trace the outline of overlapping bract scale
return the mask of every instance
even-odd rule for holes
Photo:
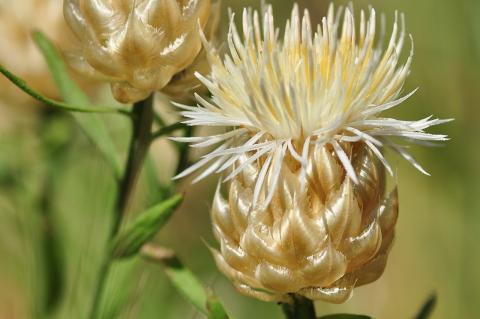
[[[169,83],[174,75],[188,67],[196,58],[201,48],[201,42],[199,34],[199,27],[205,27],[210,13],[210,0],[64,0],[64,14],[67,21],[81,42],[83,51],[70,54],[70,59],[74,67],[86,74],[103,78],[111,82],[114,97],[121,102],[134,102],[144,99],[154,91],[162,89]]]
[[[319,299],[334,303],[341,303],[348,299],[354,287],[374,281],[382,274],[394,234],[394,228],[398,213],[397,190],[385,196],[385,168],[369,148],[362,143],[344,145],[352,159],[352,164],[359,177],[359,183],[354,185],[331,147],[317,144],[311,147],[306,174],[297,162],[287,158],[283,164],[277,190],[272,200],[266,205],[253,206],[251,200],[262,158],[251,164],[229,184],[228,201],[217,191],[211,213],[214,233],[220,244],[220,250],[212,250],[219,268],[233,283],[241,293],[263,300],[287,301],[290,293],[299,294],[311,299]],[[263,189],[259,201],[265,200],[267,195]],[[237,166],[246,160],[246,156],[238,160]]]

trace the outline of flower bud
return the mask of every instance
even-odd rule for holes
[[[249,164],[247,155],[240,158],[235,165],[246,165],[245,169],[231,181],[227,200],[217,191],[211,213],[214,233],[221,246],[219,251],[213,250],[217,265],[241,293],[267,301],[285,301],[291,293],[302,295],[310,299],[339,303],[346,301],[351,295],[353,288],[375,281],[383,272],[392,242],[398,213],[397,189],[385,196],[385,168],[379,159],[363,142],[342,144],[359,179],[357,185],[348,176],[343,165],[330,145],[313,144],[310,148],[308,159],[303,168],[296,160],[286,157],[281,167],[277,189],[270,202],[266,202],[267,192],[262,190],[256,205],[251,204],[256,182],[265,157]],[[264,190],[274,182],[267,174]]]
[[[166,86],[175,74],[187,68],[195,59],[201,48],[199,28],[206,25],[210,10],[210,0],[145,0],[141,1],[129,0],[64,0],[64,15],[71,28],[80,40],[83,48],[81,53],[72,54],[70,58],[73,66],[85,74],[100,77],[111,82],[112,91],[115,98],[122,103],[136,102],[145,98],[153,92]]]

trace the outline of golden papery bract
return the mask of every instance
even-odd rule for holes
[[[174,76],[167,86],[162,89],[162,92],[168,95],[178,101],[191,101],[193,98],[193,93],[201,94],[202,95],[207,93],[207,89],[195,75],[195,73],[206,74],[210,74],[210,64],[208,60],[206,49],[202,48],[200,52],[192,64],[185,69],[174,75]],[[205,37],[211,45],[215,45],[218,42],[216,38],[220,21],[221,1],[217,1],[216,3],[212,4],[210,17],[204,31]]]
[[[307,168],[302,175],[299,163],[288,158],[284,162],[273,201],[262,208],[262,198],[266,197],[264,190],[256,208],[252,208],[251,201],[259,168],[258,163],[251,164],[229,184],[228,201],[217,191],[211,213],[214,233],[220,244],[220,251],[212,250],[219,268],[233,283],[241,293],[267,301],[286,301],[290,292],[315,300],[322,300],[339,304],[349,298],[354,287],[375,281],[383,272],[394,235],[394,228],[398,213],[397,190],[385,196],[385,169],[374,154],[362,143],[349,144],[345,143],[344,147],[348,152],[360,181],[356,186],[347,175],[332,149],[328,146],[312,146]],[[245,158],[238,161],[237,166],[243,162]]]
[[[125,103],[142,100],[152,93],[165,87],[171,80],[174,75],[188,67],[196,58],[201,48],[201,42],[199,34],[199,26],[203,28],[207,22],[210,11],[210,0],[66,0],[64,4],[64,14],[67,21],[81,42],[83,50],[69,56],[74,67],[85,74],[102,78],[111,82],[113,95],[119,101]]]

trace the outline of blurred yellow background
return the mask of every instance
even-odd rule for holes
[[[405,13],[408,32],[412,34],[415,45],[415,56],[406,91],[419,87],[419,91],[403,105],[392,111],[397,118],[416,119],[433,114],[441,118],[456,118],[455,122],[434,129],[451,136],[452,140],[443,147],[415,147],[412,152],[433,176],[421,175],[405,161],[395,156],[389,156],[391,163],[397,166],[400,201],[400,218],[397,228],[397,237],[384,276],[375,283],[355,290],[353,298],[342,306],[317,302],[316,307],[319,315],[342,312],[368,314],[375,318],[412,318],[429,296],[434,292],[438,294],[438,303],[432,318],[480,318],[480,250],[476,241],[480,231],[480,37],[480,1],[476,0],[361,0],[353,2],[357,9],[372,6],[387,17],[387,29],[393,21],[395,10]],[[33,318],[32,302],[42,294],[42,267],[36,245],[42,210],[49,209],[54,213],[56,225],[61,225],[59,238],[66,282],[64,298],[55,318],[85,318],[93,292],[94,273],[99,261],[115,188],[109,168],[67,114],[51,112],[39,107],[22,108],[20,115],[13,110],[17,106],[10,100],[0,106],[0,319]],[[219,296],[232,316],[238,319],[257,318],[282,318],[279,306],[241,297],[216,269],[203,240],[215,245],[210,228],[208,211],[217,179],[212,178],[192,187],[186,180],[181,186],[188,199],[155,241],[175,249],[183,261]],[[121,318],[202,318],[173,289],[158,265],[132,260],[117,268],[136,267],[132,278],[134,294],[127,302]],[[167,142],[159,142],[154,145],[155,165],[161,178],[169,178],[175,157],[169,155]],[[299,5],[310,9],[312,18],[316,23],[324,16],[329,2],[325,0],[300,0]],[[127,124],[107,116],[106,120],[118,141],[118,148],[124,151],[127,138]],[[259,1],[222,0],[224,31],[228,21],[226,8],[231,7],[238,12],[244,6],[259,6]],[[272,0],[279,28],[290,13],[293,1]],[[144,178],[137,195],[139,207],[152,196],[148,186],[148,178]],[[12,54],[13,46],[1,45],[1,55]],[[0,101],[6,92],[4,82],[0,82]],[[0,2],[0,15],[5,8],[5,2]],[[336,4],[348,4],[348,1],[332,1]]]

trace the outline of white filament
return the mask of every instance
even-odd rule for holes
[[[315,143],[330,144],[350,177],[356,183],[357,177],[349,158],[340,143],[364,141],[392,174],[392,170],[379,149],[385,145],[394,149],[421,172],[427,173],[405,150],[388,139],[394,137],[423,141],[446,141],[447,135],[429,134],[423,131],[431,126],[450,121],[427,118],[417,121],[407,121],[379,117],[380,113],[399,105],[416,92],[400,97],[413,58],[413,47],[404,65],[398,61],[405,37],[404,18],[402,14],[400,28],[397,13],[388,45],[384,50],[376,40],[376,14],[374,9],[370,9],[370,16],[367,20],[362,10],[358,33],[355,27],[355,18],[350,8],[338,10],[336,15],[332,4],[328,14],[313,33],[308,11],[301,17],[296,4],[287,23],[283,40],[279,41],[279,31],[275,28],[271,6],[266,6],[261,24],[257,10],[245,9],[243,13],[243,39],[236,28],[232,13],[228,41],[229,54],[222,60],[217,52],[204,40],[212,68],[210,76],[197,75],[213,96],[209,101],[198,96],[198,107],[182,107],[186,125],[200,125],[234,127],[230,133],[187,140],[196,143],[196,147],[225,143],[222,147],[206,155],[189,173],[216,159],[208,173],[226,171],[243,154],[250,156],[249,162],[255,161],[261,156],[267,156],[258,176],[253,198],[255,205],[263,188],[267,191],[265,204],[272,196],[284,157],[289,154],[303,166],[307,160],[309,145]],[[231,179],[245,168],[246,163],[233,171],[226,179]],[[302,149],[296,150],[294,145],[303,145]],[[343,26],[339,27],[343,11]],[[177,178],[187,175],[183,172]]]

